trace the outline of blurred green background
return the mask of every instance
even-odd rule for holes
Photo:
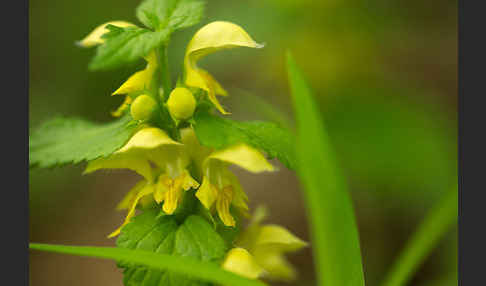
[[[350,184],[358,222],[367,285],[377,285],[408,238],[424,215],[457,180],[457,1],[446,0],[335,1],[283,0],[222,1],[209,0],[205,17],[200,25],[175,34],[170,45],[170,63],[173,77],[180,74],[185,47],[194,32],[204,24],[217,20],[232,21],[244,27],[256,41],[266,43],[265,48],[260,50],[242,49],[227,51],[208,57],[201,62],[230,92],[231,96],[223,101],[236,119],[273,119],[273,114],[250,102],[265,100],[288,119],[292,119],[285,67],[285,50],[290,49],[313,87],[341,164]],[[100,24],[112,20],[126,20],[137,23],[133,12],[139,1],[118,0],[96,1],[31,0],[29,15],[30,84],[29,117],[31,129],[54,115],[80,116],[96,121],[110,121],[109,111],[115,109],[124,98],[109,96],[130,74],[144,66],[142,61],[131,66],[109,72],[88,72],[87,65],[95,50],[78,48],[74,43]],[[117,203],[138,179],[136,175],[125,171],[103,172],[82,177],[83,165],[49,170],[31,170],[29,175],[30,199],[30,241],[67,244],[112,246],[115,242],[104,237],[122,222],[124,214],[114,210]],[[301,193],[295,174],[276,162],[280,167],[279,173],[257,176],[236,170],[249,196],[251,209],[262,203],[270,209],[269,221],[282,224],[302,238],[309,240],[308,226]],[[121,285],[122,275],[113,262],[43,253],[32,252],[30,258],[31,286],[73,285]],[[414,277],[410,285],[457,285],[456,230],[451,230]],[[314,285],[314,275],[311,252],[309,248],[290,257],[300,272],[300,281],[287,285]]]

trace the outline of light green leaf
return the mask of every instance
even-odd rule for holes
[[[117,241],[117,247],[124,248],[148,251],[163,254],[170,254],[174,256],[189,257],[204,262],[219,263],[225,254],[226,247],[224,242],[207,221],[198,216],[190,216],[186,218],[182,225],[178,226],[173,216],[166,216],[156,217],[161,213],[156,209],[146,211],[133,219],[131,223],[127,224],[122,230],[121,234]],[[124,269],[124,284],[127,286],[141,286],[162,285],[166,286],[191,285],[207,285],[206,283],[187,278],[187,276],[167,271],[162,271],[144,266],[136,266],[126,261],[121,261],[118,265]],[[165,283],[158,284],[158,281],[165,281]]]
[[[419,266],[438,243],[440,238],[449,230],[451,226],[457,224],[458,198],[457,187],[445,196],[429,213],[417,229],[408,242],[404,249],[395,262],[384,281],[383,286],[396,286],[405,285]]]
[[[157,30],[168,28],[172,31],[179,29],[188,27],[197,24],[200,20],[204,11],[204,2],[197,0],[145,0],[137,7],[136,12],[137,18],[148,27]]]
[[[333,149],[330,144],[325,127],[306,81],[289,53],[287,57],[287,66],[298,131],[296,144],[297,170],[303,189],[310,217],[311,231],[312,236],[316,269],[318,276],[319,285],[324,286],[332,285],[349,286],[365,285],[364,279],[357,226],[355,220],[353,208],[345,181],[341,174],[337,164]]]
[[[149,30],[137,27],[129,27],[123,28],[108,26],[111,31],[105,35],[106,42],[98,47],[96,55],[92,60],[89,66],[90,70],[103,70],[112,69],[141,58],[148,55],[153,49],[159,46],[169,39],[170,33],[168,29],[153,32]]]
[[[205,111],[198,111],[194,117],[195,121],[194,129],[201,144],[211,148],[220,149],[238,143],[245,143],[250,145],[267,153],[270,158],[276,157],[286,166],[290,169],[295,168],[295,160],[291,134],[285,129],[274,123],[261,121],[254,121],[240,122],[215,116],[210,114]]]
[[[48,167],[70,163],[75,164],[84,161],[89,161],[100,157],[109,155],[124,145],[132,135],[136,126],[127,124],[132,120],[128,115],[116,121],[105,124],[99,124],[76,118],[56,118],[46,122],[34,131],[29,138],[29,166]]]
[[[135,250],[107,247],[94,247],[76,246],[54,245],[34,243],[30,243],[29,248],[36,250],[47,251],[75,255],[127,261],[136,264],[145,266],[163,271],[167,270],[182,275],[187,275],[198,279],[223,285],[242,286],[265,286],[265,284],[256,280],[251,280],[224,270],[219,266],[212,263],[202,262],[189,257],[183,257],[165,254],[160,254],[139,250]]]

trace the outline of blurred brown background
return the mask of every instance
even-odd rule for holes
[[[418,1],[289,0],[216,1],[209,0],[205,16],[200,25],[174,34],[170,49],[170,61],[173,77],[180,73],[185,46],[194,32],[204,24],[217,20],[232,21],[244,27],[256,41],[267,44],[262,50],[241,49],[222,52],[204,59],[202,63],[233,95],[223,102],[237,119],[272,119],[271,114],[260,112],[248,103],[255,97],[265,100],[286,117],[292,119],[285,67],[285,50],[290,49],[312,85],[321,107],[323,117],[350,185],[358,221],[367,285],[377,285],[394,258],[425,213],[449,189],[457,182],[457,56],[457,1],[447,0]],[[133,12],[139,1],[118,0],[94,1],[30,0],[30,88],[29,111],[31,128],[35,128],[41,121],[56,115],[75,115],[98,121],[110,121],[109,111],[121,104],[122,98],[109,96],[132,72],[143,67],[143,63],[110,72],[88,72],[87,65],[95,50],[77,48],[74,43],[98,25],[111,20],[126,20],[137,23]],[[81,177],[82,165],[48,170],[31,170],[30,175],[30,241],[35,242],[87,245],[112,246],[114,242],[105,236],[121,223],[124,215],[114,210],[117,203],[136,181],[137,176],[127,171],[103,172]],[[236,170],[250,198],[251,208],[264,203],[270,210],[269,222],[282,224],[302,238],[309,240],[306,214],[295,174],[276,162],[280,167],[279,173],[256,176]],[[113,262],[53,254],[32,252],[30,259],[31,286],[79,285],[122,285],[121,274]],[[456,231],[452,230],[420,269],[410,285],[456,285]],[[292,285],[314,285],[314,273],[310,248],[290,256],[300,273],[300,280]]]

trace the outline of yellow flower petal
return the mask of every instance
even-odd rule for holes
[[[260,228],[260,231],[258,237],[256,240],[256,245],[270,245],[278,249],[282,252],[287,252],[296,251],[308,245],[307,243],[294,235],[289,231],[283,227],[276,225],[265,225]]]
[[[147,181],[143,180],[139,182],[125,195],[125,196],[116,207],[117,211],[118,210],[128,209],[138,193],[147,183]]]
[[[126,96],[124,101],[116,110],[111,112],[111,115],[115,117],[119,117],[123,115],[124,111],[127,110],[132,102],[132,98],[130,96]]]
[[[154,50],[144,59],[147,61],[146,69],[137,72],[127,79],[116,91],[112,93],[112,95],[121,94],[128,94],[133,92],[142,91],[150,88],[150,84],[152,80],[155,71],[157,67],[157,58]]]
[[[122,148],[118,150],[115,154],[122,153],[144,150],[153,149],[165,145],[177,145],[182,146],[182,144],[173,140],[167,135],[165,131],[155,127],[148,127],[140,130],[134,135],[130,139]]]
[[[185,128],[181,130],[181,141],[184,145],[187,153],[195,165],[196,177],[202,177],[204,159],[210,154],[212,150],[208,148],[201,145],[198,140],[193,128]]]
[[[259,151],[245,144],[240,144],[225,149],[213,152],[206,160],[207,160],[209,164],[209,160],[214,159],[233,164],[237,165],[251,172],[256,173],[267,171],[273,171],[274,168],[265,158]]]
[[[183,179],[182,184],[182,186],[183,190],[187,191],[188,190],[192,188],[192,189],[196,189],[198,188],[200,184],[193,178],[192,177],[186,169]]]
[[[235,175],[228,170],[225,175],[230,178],[229,179],[233,190],[234,197],[233,198],[232,204],[245,216],[249,216],[248,209],[249,209],[247,204],[248,202],[248,198],[245,192],[244,192],[238,179]]]
[[[218,193],[215,187],[211,185],[210,180],[205,177],[203,177],[202,183],[196,193],[196,196],[207,209],[210,209],[213,204],[216,200],[218,196]]]
[[[262,267],[257,264],[251,254],[246,250],[242,248],[232,248],[228,253],[221,267],[226,270],[240,275],[252,279],[256,279],[261,276],[264,271]]]
[[[215,95],[226,95],[226,91],[221,86],[209,73],[202,69],[198,68],[196,64],[198,60],[207,55],[214,52],[225,49],[229,49],[237,47],[261,48],[263,46],[257,43],[239,26],[229,22],[217,21],[206,25],[196,32],[187,47],[184,61],[186,81],[185,81],[188,86],[198,87],[207,91],[209,99],[217,108],[222,114],[228,114],[220,104]]]
[[[232,187],[225,187],[218,195],[216,202],[216,209],[221,220],[226,226],[230,226],[235,227],[236,223],[233,217],[230,212],[230,206],[232,202],[234,196],[233,192]]]
[[[178,179],[174,180],[170,183],[169,190],[165,192],[163,208],[162,208],[165,213],[171,215],[169,214],[173,214],[177,207],[182,197],[182,181]]]
[[[110,24],[118,27],[122,27],[136,26],[133,24],[128,22],[122,21],[112,21],[103,24],[95,28],[93,31],[80,41],[77,44],[83,47],[91,47],[104,43],[105,39],[100,38],[106,33],[110,31],[105,27]]]
[[[109,235],[108,238],[111,238],[118,235],[123,227],[130,222],[131,219],[135,214],[136,207],[138,203],[141,198],[154,192],[154,186],[155,185],[147,183],[144,188],[142,188],[136,196],[131,204],[128,212],[124,222],[121,226]]]
[[[278,251],[270,248],[270,249],[259,248],[253,251],[252,253],[254,256],[256,262],[265,270],[264,277],[273,280],[281,280],[286,281],[295,280],[297,273],[293,266],[287,261],[283,255]]]
[[[145,178],[149,182],[153,181],[153,174],[152,169],[148,161],[142,158],[128,154],[116,154],[116,153],[106,158],[100,158],[89,162],[83,174],[88,174],[100,169],[128,169],[132,170],[136,172]]]
[[[165,193],[169,191],[169,187],[165,184],[165,181],[163,177],[162,176],[164,175],[161,175],[156,185],[156,188],[154,194],[154,200],[159,204],[164,200],[165,194]]]

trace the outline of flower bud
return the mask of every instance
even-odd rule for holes
[[[155,110],[157,106],[157,105],[156,101],[149,96],[144,94],[139,96],[133,101],[133,102],[130,109],[131,114],[134,120],[146,120],[150,118],[152,114]]]
[[[195,110],[196,106],[196,101],[194,97],[191,92],[187,88],[179,87],[173,90],[170,94],[167,104],[170,113],[175,119],[182,120],[190,118],[193,114]]]

